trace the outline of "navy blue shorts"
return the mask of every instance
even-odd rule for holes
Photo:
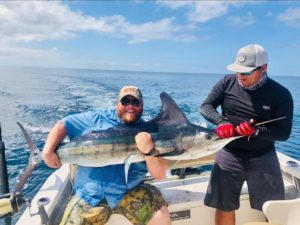
[[[240,158],[222,149],[217,153],[214,166],[211,174],[210,181],[204,201],[205,205],[225,211],[232,211],[238,209],[240,205],[240,195],[243,184],[246,180],[250,198],[250,206],[261,211],[263,203],[269,200],[284,199],[284,186],[278,159],[275,151],[270,152],[261,156],[253,158]]]

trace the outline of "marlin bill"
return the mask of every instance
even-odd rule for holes
[[[123,164],[130,158],[130,163],[135,162],[143,161],[144,157],[138,150],[135,143],[135,135],[140,132],[149,132],[155,144],[155,148],[157,152],[155,156],[165,158],[169,160],[185,160],[196,159],[210,155],[219,150],[227,144],[238,137],[234,137],[226,139],[219,139],[216,134],[215,130],[209,129],[190,123],[172,98],[167,93],[163,92],[160,95],[162,106],[159,114],[153,119],[142,124],[126,125],[119,125],[102,131],[92,132],[75,139],[67,143],[61,144],[56,151],[62,163],[68,163],[82,166],[99,167],[116,164]],[[40,152],[32,142],[28,134],[21,124],[18,123],[28,143],[33,163],[36,164],[40,159]]]

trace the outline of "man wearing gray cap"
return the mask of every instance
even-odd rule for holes
[[[131,164],[128,174],[128,180],[126,181],[124,170],[124,164],[110,165],[102,167],[89,167],[77,166],[73,189],[74,193],[65,210],[64,215],[61,221],[60,225],[93,225],[91,224],[103,225],[108,221],[112,213],[124,215],[133,225],[171,225],[170,216],[168,211],[166,202],[157,188],[149,184],[143,184],[143,179],[148,171],[154,178],[159,179],[164,178],[168,167],[166,161],[162,158],[153,156],[149,154],[154,147],[150,134],[141,131],[135,138],[138,149],[145,156],[145,162],[140,162]],[[49,134],[43,149],[43,157],[45,162],[49,167],[58,168],[61,166],[61,162],[55,151],[60,142],[67,136],[71,140],[91,132],[96,131],[104,130],[121,124],[130,127],[135,127],[132,125],[143,123],[141,117],[143,110],[143,102],[141,90],[134,86],[124,86],[120,91],[116,108],[112,109],[100,110],[93,111],[70,115],[64,118],[53,127]]]
[[[245,181],[247,182],[250,198],[251,207],[256,209],[261,210],[264,202],[274,199],[284,199],[284,188],[278,160],[275,149],[274,142],[287,140],[291,132],[293,115],[293,101],[290,92],[284,87],[267,76],[268,56],[266,50],[261,46],[257,44],[251,44],[239,49],[235,62],[226,68],[236,73],[235,74],[227,75],[216,84],[202,104],[201,103],[200,112],[203,117],[217,126],[216,131],[220,139],[239,135],[244,137],[231,142],[217,153],[204,203],[208,206],[216,208],[215,221],[216,225],[235,225],[235,212],[239,207],[239,199],[242,186]],[[255,123],[257,123],[278,118],[283,118],[268,124],[256,126]],[[221,106],[222,113],[220,114],[216,109]]]

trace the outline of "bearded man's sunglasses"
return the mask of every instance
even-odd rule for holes
[[[120,100],[120,101],[123,106],[127,106],[131,104],[131,105],[135,107],[139,107],[141,105],[141,101],[135,98],[131,100],[131,99],[125,97]]]

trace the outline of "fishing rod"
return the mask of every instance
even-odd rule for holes
[[[251,123],[249,124],[255,127],[266,124],[274,122],[279,120],[286,119],[286,116],[282,117],[281,117],[265,121],[257,123],[256,123],[254,119],[250,119],[249,123]],[[251,136],[248,136],[248,143],[250,140]],[[256,130],[254,135],[258,135],[257,134],[256,132],[259,130]]]
[[[0,193],[3,194],[8,193],[9,191],[8,177],[7,172],[7,167],[5,155],[5,146],[3,141],[2,143],[2,136],[1,127],[1,123],[0,125],[0,161],[1,165],[0,172],[0,180],[1,186]]]
[[[258,123],[255,123],[254,126],[259,126],[265,124],[266,124],[280,120],[288,118],[285,116],[283,117],[281,117],[269,120]],[[250,123],[251,125],[251,121],[250,119]]]
[[[17,192],[10,193],[8,180],[7,167],[5,155],[5,146],[3,141],[2,140],[1,123],[0,125],[0,177],[1,184],[0,195],[0,219],[5,218],[5,224],[11,224],[11,216],[17,212],[18,212],[20,207],[24,202],[25,204],[25,200],[22,196],[21,193]]]
[[[2,133],[1,122],[0,125],[0,185],[1,183],[0,190],[0,218],[5,218],[4,221],[6,225],[11,225],[12,220],[11,219],[10,215],[13,215],[9,213],[6,212],[11,212],[13,210],[9,210],[7,211],[7,207],[5,206],[12,206],[11,201],[9,200],[9,204],[7,204],[8,202],[6,199],[3,201],[1,201],[1,199],[6,198],[10,196],[9,189],[8,177],[7,170],[7,166],[5,154],[5,145],[3,141],[2,140]],[[5,217],[2,217],[3,212],[5,215]]]

